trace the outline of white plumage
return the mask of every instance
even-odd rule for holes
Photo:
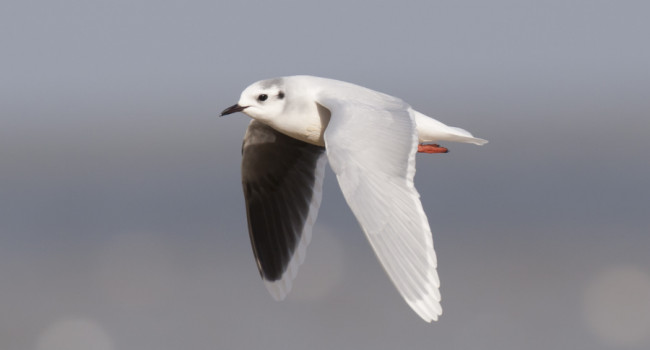
[[[323,149],[337,178],[343,194],[390,279],[411,308],[427,322],[438,319],[442,312],[436,258],[429,224],[413,182],[418,143],[444,141],[466,142],[481,145],[488,141],[474,137],[465,130],[445,125],[414,110],[400,99],[349,83],[310,76],[294,76],[260,81],[245,89],[237,105],[224,110],[223,115],[241,111],[255,119],[245,137],[242,171],[251,239],[261,273],[271,294],[277,299],[282,299],[288,293],[311,236],[311,231],[320,203],[324,161]],[[268,153],[273,161],[263,158],[261,153]],[[301,153],[288,152],[298,147]]]

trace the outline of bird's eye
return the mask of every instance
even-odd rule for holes
[[[285,95],[284,94],[281,90],[278,94],[278,98],[281,99],[283,99]]]
[[[268,96],[267,94],[261,94],[258,96],[258,100],[260,101],[264,101],[267,100]]]

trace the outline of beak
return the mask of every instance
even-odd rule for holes
[[[227,108],[222,111],[220,116],[223,116],[228,115],[234,113],[243,111],[248,106],[241,106],[238,104],[236,104]]]

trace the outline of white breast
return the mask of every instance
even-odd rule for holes
[[[295,106],[286,112],[282,117],[275,120],[270,124],[273,128],[289,136],[308,143],[320,146],[325,146],[323,134],[329,122],[330,114],[329,110],[314,102],[298,106]]]

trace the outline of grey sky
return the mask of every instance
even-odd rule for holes
[[[86,349],[91,342],[101,349],[337,349],[411,349],[646,349],[650,344],[650,164],[648,155],[650,124],[650,48],[647,44],[649,4],[642,1],[452,1],[418,2],[280,1],[270,2],[70,1],[6,1],[0,4],[0,197],[0,349]],[[242,114],[217,119],[218,112],[236,102],[242,89],[256,80],[292,74],[308,74],[342,79],[400,97],[422,112],[490,140],[487,146],[447,144],[450,154],[419,156],[416,183],[430,220],[439,259],[444,313],[439,323],[425,324],[406,306],[382,270],[343,199],[331,170],[327,172],[323,203],[308,255],[287,301],[274,302],[260,281],[248,241],[239,172],[241,138],[249,119]]]

